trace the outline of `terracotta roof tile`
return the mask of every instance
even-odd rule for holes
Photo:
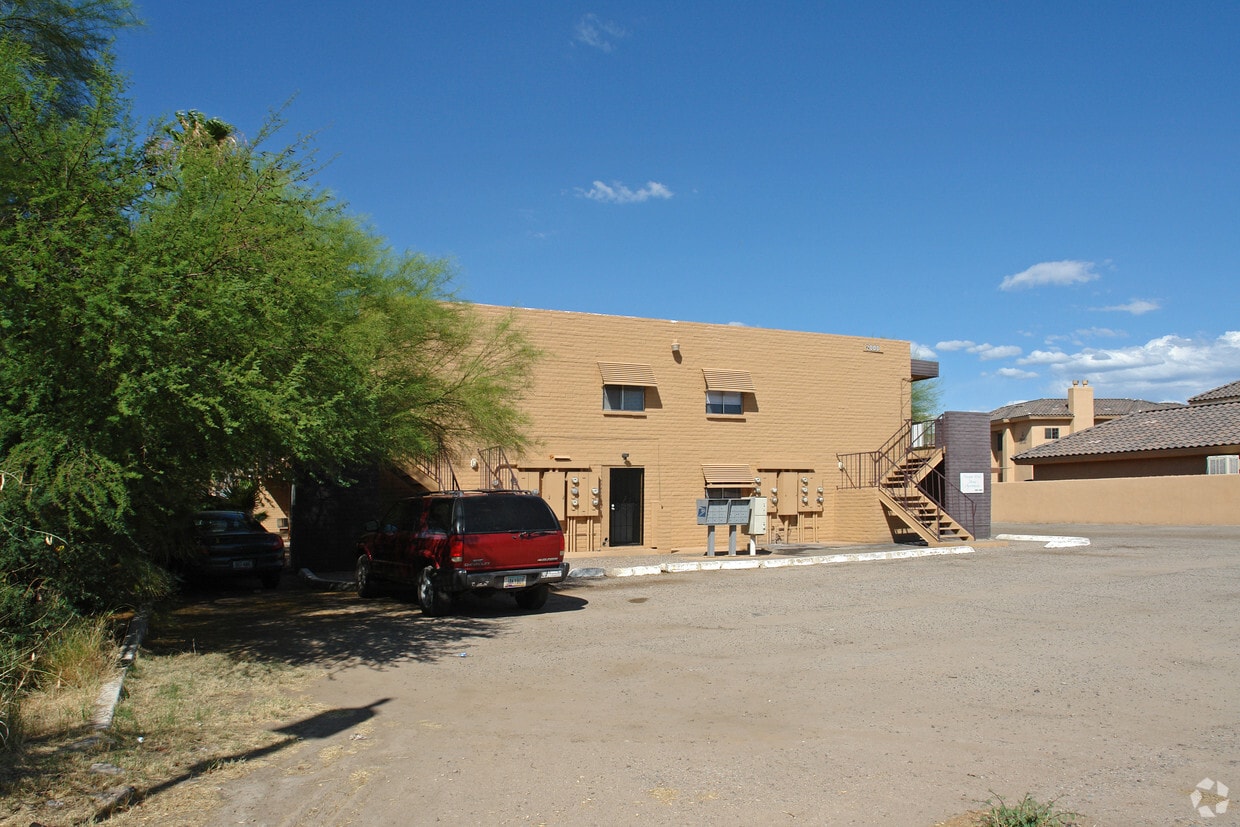
[[[1017,455],[1014,460],[1035,462],[1041,459],[1080,457],[1126,452],[1231,446],[1240,446],[1240,401],[1175,407],[1134,413],[1069,435],[1058,440],[1041,445]]]
[[[1240,401],[1240,381],[1236,381],[1191,397],[1188,401],[1190,405],[1194,405],[1228,401]]]
[[[1044,398],[1013,404],[996,409],[990,413],[991,421],[1020,418],[1071,418],[1066,399]],[[1144,400],[1121,398],[1100,398],[1094,400],[1095,419],[1124,416],[1139,411],[1156,410],[1183,407],[1183,403],[1171,402],[1155,402]]]

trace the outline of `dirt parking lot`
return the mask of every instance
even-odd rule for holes
[[[468,602],[456,616],[429,621],[411,603],[389,598],[363,603],[349,593],[307,592],[300,616],[244,624],[250,635],[228,644],[257,655],[320,664],[327,670],[310,691],[329,711],[292,729],[302,740],[255,762],[253,772],[222,787],[219,807],[194,819],[217,825],[596,824],[731,824],[932,825],[960,815],[994,794],[1015,801],[1028,792],[1089,816],[1083,823],[1122,827],[1240,823],[1240,805],[1212,820],[1199,817],[1189,798],[1196,784],[1209,777],[1240,791],[1240,528],[1126,529],[1091,527],[997,527],[1001,530],[1088,535],[1090,546],[1051,550],[1031,541],[924,559],[584,581],[558,592],[541,614],[517,613],[509,600]]]

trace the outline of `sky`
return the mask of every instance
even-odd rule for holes
[[[1240,2],[1194,2],[469,2],[273,0],[137,0],[143,27],[123,32],[115,45],[136,120],[144,125],[190,108],[227,121],[252,140],[276,112],[285,125],[266,145],[274,150],[311,135],[320,184],[394,247],[451,261],[456,295],[471,302],[909,340],[915,357],[939,361],[942,408],[987,411],[1020,400],[1064,396],[1072,380],[1089,380],[1097,396],[1182,401],[1240,376]]]

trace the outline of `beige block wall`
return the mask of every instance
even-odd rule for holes
[[[764,497],[783,480],[794,480],[798,501],[794,514],[778,514],[788,506],[771,506],[769,538],[778,530],[785,541],[810,542],[891,540],[880,508],[874,500],[872,517],[857,516],[864,510],[848,497],[843,531],[837,531],[837,454],[875,450],[900,428],[907,415],[910,345],[904,341],[554,311],[476,306],[478,312],[493,319],[512,313],[518,326],[545,355],[535,367],[533,383],[520,405],[530,417],[536,447],[514,460],[525,480],[548,479],[548,471],[598,482],[600,506],[597,513],[581,515],[566,507],[570,551],[600,548],[608,533],[609,472],[613,467],[645,469],[643,545],[665,549],[706,547],[706,528],[696,525],[695,501],[705,496],[703,464],[748,465],[761,480]],[[644,413],[603,412],[599,361],[650,365],[658,386],[649,390]],[[707,416],[703,368],[749,371],[756,389],[740,416]],[[799,504],[801,477],[808,477],[808,504]],[[557,499],[557,489],[543,492],[549,500]]]
[[[1168,525],[1240,525],[1240,475],[1178,476],[997,483],[992,487],[992,518],[994,522]]]

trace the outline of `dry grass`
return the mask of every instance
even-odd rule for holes
[[[62,681],[45,691],[27,698],[22,708],[23,738],[21,747],[0,755],[0,826],[65,825],[90,823],[103,806],[98,796],[111,788],[132,787],[139,803],[111,817],[109,824],[191,824],[218,799],[218,784],[298,739],[272,730],[281,723],[306,717],[314,711],[300,690],[315,673],[312,668],[260,662],[218,652],[199,651],[191,640],[179,647],[175,611],[156,621],[163,637],[161,651],[144,650],[126,678],[124,698],[107,733],[94,733],[89,725],[99,691],[110,670],[96,671],[94,680]]]

